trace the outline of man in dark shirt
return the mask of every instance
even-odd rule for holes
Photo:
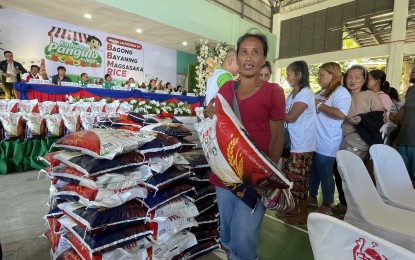
[[[57,71],[59,73],[53,76],[52,77],[52,84],[59,85],[61,85],[61,82],[72,82],[72,81],[69,77],[65,76],[66,70],[66,68],[62,66],[58,66]]]
[[[21,78],[20,74],[25,73],[27,73],[27,71],[20,63],[13,60],[13,53],[10,51],[5,51],[4,54],[5,60],[1,61],[0,63],[0,67],[2,75],[2,81],[4,88],[5,95],[5,99],[16,98],[17,98],[17,93],[15,89],[13,87],[13,83],[22,81],[21,80]]]

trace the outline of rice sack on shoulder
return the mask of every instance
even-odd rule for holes
[[[227,102],[222,95],[218,94],[215,101],[216,115],[211,119],[206,119],[199,123],[195,124],[205,155],[214,174],[218,176],[227,187],[237,187],[240,183],[262,189],[274,188],[287,189],[291,186],[291,183],[282,172],[278,170],[275,163],[255,146],[247,132]]]

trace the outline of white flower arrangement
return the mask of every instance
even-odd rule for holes
[[[209,47],[209,44],[207,40],[200,40],[200,42],[195,44],[197,58],[196,71],[196,86],[197,94],[202,95],[206,95],[206,84],[207,80],[213,73],[218,67],[220,67],[224,60],[226,55],[231,48],[232,50],[232,46],[224,42],[217,43],[215,47]]]
[[[172,113],[172,111],[174,115],[192,115],[192,111],[190,105],[186,102],[173,102],[169,103],[165,102],[160,102],[153,100],[148,100],[136,102],[131,102],[134,100],[130,100],[130,104],[134,105],[133,106],[133,110],[138,113],[143,114],[159,114],[163,112],[168,113]]]
[[[187,102],[170,102],[172,103],[165,102],[161,102],[154,100],[140,100],[140,101],[133,99],[126,101],[127,100],[109,99],[105,99],[95,100],[95,98],[86,98],[82,99],[78,97],[73,97],[69,95],[66,95],[66,103],[86,102],[90,102],[97,101],[105,103],[116,103],[129,104],[132,106],[132,110],[140,114],[159,114],[163,112],[169,113],[173,113],[175,115],[181,115],[183,116],[188,115],[192,115],[192,110],[190,106]]]

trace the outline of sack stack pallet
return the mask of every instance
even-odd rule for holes
[[[48,163],[49,167],[41,171],[46,173],[51,180],[51,189],[50,210],[46,217],[48,228],[45,233],[51,245],[51,259],[121,259],[159,259],[193,259],[218,248],[218,219],[215,190],[208,181],[209,168],[202,151],[194,149],[195,145],[185,139],[192,134],[181,123],[162,122],[155,120],[150,124],[148,119],[134,114],[133,120],[147,122],[147,126],[139,126],[140,131],[117,129],[95,128],[74,133],[61,138],[52,148],[58,151],[49,153],[42,158]],[[105,127],[112,127],[121,122],[111,120]]]

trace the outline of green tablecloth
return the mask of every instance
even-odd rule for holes
[[[5,174],[13,172],[22,172],[35,169],[41,169],[47,166],[45,163],[37,160],[37,156],[42,156],[48,152],[51,145],[59,139],[57,138],[41,138],[43,139],[23,140],[18,140],[4,141],[0,143],[0,174]]]

